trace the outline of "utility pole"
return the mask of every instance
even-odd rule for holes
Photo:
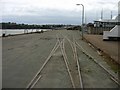
[[[81,5],[82,7],[82,41],[83,39],[83,32],[85,31],[83,31],[84,19],[84,5],[82,4],[76,4],[77,6]]]

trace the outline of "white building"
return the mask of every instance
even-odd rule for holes
[[[104,31],[103,34],[103,40],[108,40],[112,39],[115,40],[119,40],[120,38],[119,29],[120,31],[120,25],[116,25],[114,28],[109,31]]]
[[[118,20],[118,16],[114,19],[100,19],[96,21],[94,21],[94,27],[98,27],[107,28],[113,28],[116,24],[117,26]]]
[[[120,2],[119,0],[118,7],[118,15],[116,19],[117,23],[117,24],[114,28],[109,31],[104,31],[103,34],[103,40],[107,40],[111,39],[115,40],[113,39],[120,40]]]

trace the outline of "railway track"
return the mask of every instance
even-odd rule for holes
[[[76,47],[80,48],[78,49],[80,50],[89,58],[101,68],[108,74],[110,79],[115,82],[119,87],[120,85],[120,83],[118,82],[120,82],[118,78],[117,78],[111,73],[101,64],[93,57],[89,54],[79,45],[77,41],[73,38],[73,41],[72,41],[67,37],[63,35],[69,42],[70,43],[74,53],[74,57],[77,58],[75,59],[79,61],[76,62],[80,64],[79,60],[78,60],[76,54],[77,56],[76,52],[77,54]],[[82,75],[78,75],[81,76],[81,83],[82,81]],[[78,71],[81,71],[81,68],[79,64],[79,66],[80,70]],[[83,87],[84,84],[82,83],[81,87]],[[73,43],[74,47],[72,45]],[[80,72],[79,72],[80,74],[82,73]],[[74,48],[75,46],[75,50]]]
[[[62,45],[61,46],[61,50],[63,54],[66,65],[66,66],[68,70],[68,72],[70,76],[73,88],[79,88],[83,89],[83,85],[81,73],[80,68],[80,64],[78,60],[77,52],[75,44],[74,44],[68,39],[63,35],[61,34],[63,36],[64,40]],[[79,87],[76,85],[75,84],[76,80],[75,82],[71,73],[72,70],[68,67],[70,67],[70,62],[67,57],[65,47],[65,40],[69,40],[68,41],[72,49],[72,51],[74,55],[73,54],[74,58],[73,60],[75,60],[76,64],[75,66],[77,66],[77,70],[79,78],[78,80],[79,82]],[[75,74],[75,73],[74,72],[74,74]]]
[[[66,37],[65,37],[68,41],[70,44],[71,45],[74,56],[74,60],[76,61],[78,73],[79,75],[79,80],[80,88],[82,88],[83,90],[84,86],[83,88],[83,83],[81,71],[80,62],[79,63],[77,52],[75,43],[74,38],[73,36],[73,42],[69,39]]]
[[[60,46],[64,60],[68,73],[70,77],[73,88],[75,88],[75,84],[72,77],[69,66],[68,64],[69,64],[67,56],[65,50],[64,43],[64,39],[62,43],[63,44],[60,44]],[[58,42],[60,43],[60,41]]]
[[[77,36],[72,36],[78,34],[75,34],[64,31],[60,31],[56,36],[58,37],[52,37],[57,39],[58,40],[53,40],[56,42],[49,55],[43,61],[41,56],[38,56],[41,54],[35,55],[36,54],[32,55],[35,57],[37,56],[37,64],[33,61],[35,63],[33,65],[40,65],[38,70],[38,66],[35,66],[35,69],[33,69],[30,71],[36,70],[37,69],[36,73],[34,73],[34,76],[33,76],[30,81],[29,79],[33,73],[33,72],[30,73],[30,76],[27,77],[25,81],[22,81],[24,85],[28,80],[28,85],[26,85],[25,90],[30,90],[34,88],[74,88],[72,89],[81,88],[81,89],[88,88],[99,88],[100,85],[100,88],[104,88],[104,86],[106,86],[114,88],[114,85],[120,85],[119,81],[117,77],[115,77],[115,74],[110,72],[108,69],[103,66],[104,62],[101,63],[87,52],[81,45],[82,44],[78,41],[77,40]],[[42,53],[42,51],[45,55],[43,57],[49,53],[45,54],[45,52],[47,48],[44,51],[43,49],[40,53]],[[47,45],[52,45],[53,42],[51,40],[49,44],[47,42]],[[39,53],[40,49],[42,48],[38,47],[40,48],[35,48],[38,49],[37,53]],[[30,58],[32,62],[33,57],[31,58],[30,56]],[[51,36],[50,36],[46,38],[51,38]],[[38,63],[39,61],[43,63]],[[26,59],[29,61],[29,58]],[[64,34],[64,32],[66,32],[66,34]],[[30,63],[29,67],[31,67]],[[59,33],[61,32],[63,32],[63,33]],[[82,45],[84,45],[83,42]],[[27,73],[25,72],[24,72],[25,74]],[[35,43],[38,44],[40,43]],[[52,47],[48,48],[49,49]],[[98,82],[97,84],[95,83]],[[104,82],[105,80],[105,84]],[[43,43],[43,40],[42,41]],[[28,69],[29,71],[29,68]],[[94,87],[91,87],[92,86]]]
[[[40,76],[41,72],[46,65],[49,61],[53,54],[58,48],[60,44],[59,43],[59,39],[57,37],[57,41],[55,45],[51,51],[49,55],[45,61],[42,66],[33,78],[30,82],[26,88],[26,90],[31,90],[36,84],[42,76],[41,75]],[[61,43],[61,42],[60,41],[60,43]]]
[[[116,84],[120,86],[120,83],[118,82],[120,82],[118,78],[117,78],[111,73],[101,64],[93,57],[84,50],[78,43],[79,42],[76,42],[76,46],[81,50],[82,50],[83,53],[95,63],[101,68],[109,75],[110,79],[114,81]]]
[[[39,81],[42,77],[41,73],[42,71],[45,67],[46,65],[47,67],[47,62],[48,64],[52,56],[59,47],[60,47],[64,61],[65,65],[69,75],[71,83],[73,88],[77,88],[75,86],[74,80],[73,82],[73,77],[72,77],[70,69],[68,60],[65,50],[64,43],[64,39],[60,41],[60,39],[57,34],[57,41],[55,45],[51,51],[51,52],[48,57],[45,61],[42,66],[33,78],[28,85],[25,90],[31,90],[33,87],[34,89],[34,87]]]
[[[73,42],[74,46],[74,49],[73,49],[75,53],[74,59],[75,58],[77,62],[77,65],[78,69],[77,69],[79,74],[79,78],[80,86],[82,89],[84,88],[83,83],[81,71],[81,68],[80,63],[78,58],[76,46],[75,42]],[[73,41],[75,41],[74,38],[73,36]]]
[[[61,41],[58,34],[57,36],[56,34],[57,38],[57,41],[55,45],[51,51],[49,55],[45,61],[42,66],[30,82],[26,88],[26,90],[31,90],[39,81],[42,77],[41,73],[42,71],[45,67],[46,65],[47,67],[47,62],[48,64],[52,56],[59,47],[60,47],[64,62],[65,65],[69,76],[70,78],[71,84],[73,88],[78,88],[84,89],[84,82],[83,82],[84,80],[83,75],[81,69],[82,71],[82,66],[80,65],[81,63],[79,59],[78,50],[78,49],[82,52],[88,57],[86,58],[90,58],[90,60],[96,64],[106,72],[107,72],[107,74],[111,77],[109,78],[117,84],[120,85],[118,79],[113,75],[104,67],[99,63],[96,61],[98,60],[96,60],[83,49],[75,39],[73,36],[73,41],[71,41],[68,37],[61,34],[60,35],[62,35],[63,39]],[[66,53],[65,42],[66,39],[69,43],[72,49],[73,54],[74,58],[75,63],[76,61],[77,70],[79,78],[78,80],[79,82],[79,87],[76,85],[76,82],[74,78],[73,77],[72,71],[71,69],[70,60],[68,60],[68,57]]]

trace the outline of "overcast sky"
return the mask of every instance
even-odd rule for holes
[[[113,12],[113,16],[116,16],[118,12],[118,1],[120,0],[0,0],[0,7],[2,15],[2,21],[5,22],[9,22],[7,21],[20,23],[37,24],[80,24],[81,22],[81,13],[82,7],[80,6],[76,6],[77,3],[81,3],[84,4],[85,7],[86,19],[85,21],[87,22],[91,22],[100,18],[100,15],[102,8],[104,12],[104,19],[106,19],[110,18],[111,11]]]

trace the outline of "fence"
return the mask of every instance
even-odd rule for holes
[[[101,27],[88,27],[87,31],[88,29],[87,33],[90,34],[92,34],[103,35],[103,31],[109,31],[113,28],[103,27],[105,28]]]

